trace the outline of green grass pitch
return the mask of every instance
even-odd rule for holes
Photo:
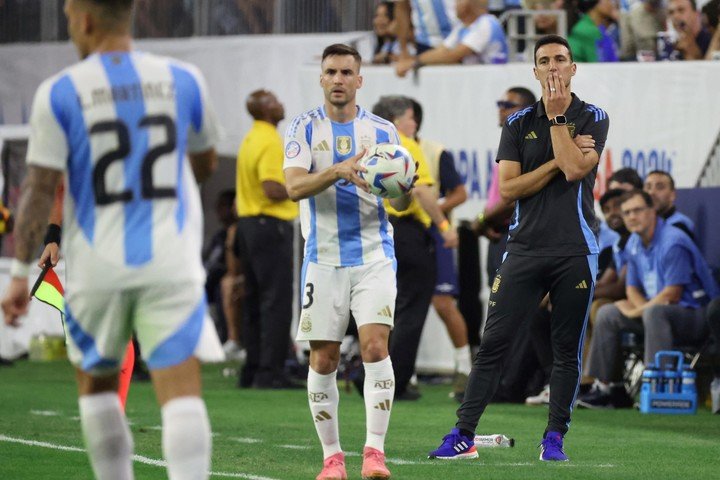
[[[633,410],[613,411],[576,411],[565,445],[571,462],[563,464],[546,464],[538,461],[538,444],[547,419],[547,409],[512,405],[490,405],[478,430],[482,433],[501,433],[516,438],[516,448],[480,449],[480,459],[453,462],[429,461],[426,456],[454,424],[456,404],[447,397],[448,386],[424,386],[421,401],[395,403],[385,450],[394,479],[499,479],[556,479],[720,479],[720,418],[703,409],[695,416],[644,416]],[[222,377],[222,364],[203,367],[205,394],[214,434],[212,478],[242,478],[260,480],[289,480],[314,479],[320,468],[322,454],[309,413],[305,391],[244,391],[234,387],[235,379]],[[43,479],[79,480],[92,478],[81,438],[73,373],[67,362],[37,363],[19,361],[12,367],[0,367],[0,480]],[[127,411],[135,441],[137,479],[159,479],[166,478],[160,446],[160,415],[149,383],[132,384]],[[340,407],[341,443],[346,452],[349,479],[359,479],[364,433],[364,405],[359,395],[342,391]]]

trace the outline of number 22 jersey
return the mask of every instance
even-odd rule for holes
[[[110,52],[92,55],[43,82],[36,93],[31,114],[31,132],[27,156],[28,164],[65,172],[63,247],[67,260],[66,281],[68,290],[99,290],[131,288],[170,282],[204,281],[204,273],[200,257],[202,234],[202,216],[198,188],[186,154],[209,150],[217,142],[219,131],[202,76],[195,67],[167,58],[140,52]]]

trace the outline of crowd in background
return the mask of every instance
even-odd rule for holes
[[[719,0],[698,3],[694,0],[636,0],[632,1],[602,0],[526,0],[520,5],[505,5],[505,10],[493,11],[492,4],[484,0],[459,0],[445,3],[445,12],[439,12],[426,2],[383,1],[376,6],[373,25],[377,40],[373,63],[395,63],[399,75],[426,64],[481,63],[502,63],[519,60],[530,61],[533,56],[521,53],[518,58],[508,58],[508,39],[496,18],[511,9],[540,10],[545,12],[531,16],[536,34],[567,34],[576,62],[594,62],[720,59]],[[564,12],[567,20],[567,32],[559,31],[558,11]],[[519,30],[521,34],[531,30],[527,24],[520,23]],[[413,30],[406,28],[410,22],[413,26]]]
[[[378,38],[373,63],[393,63],[399,60],[398,73],[405,72],[414,66],[427,63],[502,63],[507,61],[530,60],[531,56],[522,53],[525,42],[520,40],[520,54],[508,59],[505,16],[508,11],[545,11],[532,16],[532,26],[522,19],[517,27],[521,35],[534,31],[538,34],[556,33],[568,36],[577,61],[587,62],[720,59],[719,0],[444,0],[440,2],[399,0],[364,2],[353,11],[344,9],[341,0],[315,0],[303,3],[277,0],[169,0],[138,0],[134,20],[134,33],[137,38],[172,38],[199,35],[228,35],[354,31],[372,28]],[[0,0],[0,43],[68,39],[67,30],[62,19],[62,0],[52,3],[57,21],[51,38],[43,38],[42,32],[48,16],[39,0]],[[565,12],[567,31],[560,31],[557,12]],[[430,55],[422,55],[427,49],[441,49]]]

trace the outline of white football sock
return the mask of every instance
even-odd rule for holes
[[[365,371],[364,392],[364,398],[366,410],[366,418],[367,434],[366,445],[384,453],[384,443],[389,423],[395,388],[395,380],[390,356],[380,361],[373,363],[363,363]]]
[[[133,480],[132,459],[133,443],[130,431],[118,397],[117,392],[105,392],[100,394],[84,395],[79,398],[79,409],[83,433],[89,458],[96,478],[100,479],[125,480]]]
[[[324,459],[342,451],[339,439],[339,430],[338,413],[339,395],[336,378],[337,371],[325,375],[319,374],[309,367],[307,384],[309,404],[317,434],[322,444]]]
[[[204,401],[200,397],[190,396],[175,398],[167,402],[161,409],[162,421],[162,448],[164,457],[168,464],[167,468],[169,480],[190,480],[207,479],[209,475],[212,445],[211,430],[206,408]]]
[[[471,352],[469,344],[464,345],[466,346],[455,348],[454,353],[456,369],[457,372],[462,374],[469,375],[472,367],[471,362]]]

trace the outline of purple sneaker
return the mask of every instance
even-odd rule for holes
[[[461,435],[458,428],[453,428],[450,433],[443,438],[443,442],[436,450],[432,451],[428,454],[428,458],[433,459],[453,460],[471,458],[478,458],[478,453],[474,443],[474,439],[469,438]]]
[[[539,459],[542,461],[569,461],[569,459],[563,451],[563,436],[558,432],[551,431],[546,433],[545,438],[542,440],[540,445],[541,451]]]

